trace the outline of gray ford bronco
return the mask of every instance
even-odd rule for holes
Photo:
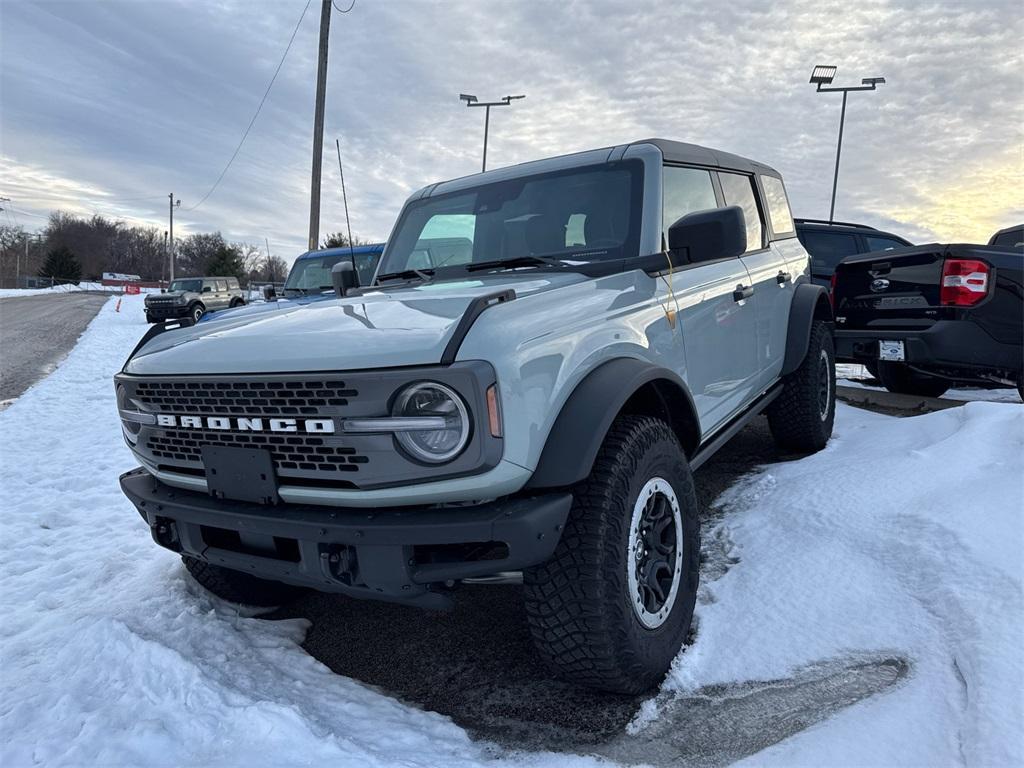
[[[189,327],[153,326],[114,379],[125,440],[142,466],[120,477],[121,485],[160,545],[179,553],[194,579],[221,598],[246,604],[278,604],[306,588],[434,608],[449,607],[464,583],[521,580],[530,630],[543,660],[570,681],[617,692],[639,692],[659,683],[689,632],[698,584],[699,518],[692,473],[747,423],[764,412],[777,443],[795,452],[820,450],[831,436],[834,414],[832,315],[827,293],[809,280],[807,255],[797,238],[780,174],[759,163],[699,146],[654,139],[513,166],[425,187],[406,201],[370,285],[360,286],[346,260],[333,269],[338,298],[304,305],[268,304]]]
[[[237,277],[195,277],[175,279],[166,290],[158,294],[147,294],[144,304],[147,322],[154,323],[169,319],[186,318],[196,324],[206,313],[224,309],[239,307],[246,303],[245,294],[241,289]]]

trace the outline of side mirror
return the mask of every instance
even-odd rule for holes
[[[272,301],[276,301],[277,296],[275,287],[272,285],[265,285],[262,289],[262,293],[264,300],[268,302]]]
[[[203,286],[202,291],[202,293],[209,293],[213,291],[212,286]]]
[[[693,263],[726,258],[737,258],[746,251],[746,228],[743,210],[738,206],[727,207],[694,212],[681,217],[668,229],[668,244],[669,250],[684,253],[689,262]]]
[[[161,287],[160,291],[161,293],[165,293],[167,292],[166,288]]]
[[[343,260],[335,264],[332,268],[332,282],[336,292],[339,297],[344,297],[349,290],[358,287],[359,283],[358,275],[353,266],[350,260]]]

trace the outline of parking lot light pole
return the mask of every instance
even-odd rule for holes
[[[860,86],[836,87],[822,87],[831,86],[838,68],[834,66],[816,65],[812,71],[809,83],[816,84],[816,92],[839,92],[843,93],[834,175],[829,217],[829,223],[833,222],[839,168],[846,108],[848,93],[852,91],[874,91],[878,85],[886,82],[884,77],[863,78]]]
[[[479,102],[476,96],[465,94],[460,94],[459,98],[466,102],[467,107],[485,107],[485,128],[483,148],[482,172],[486,172],[487,147],[489,128],[489,111],[492,106],[506,106],[510,105],[512,100],[517,100],[525,98],[525,95],[505,96],[501,100],[493,102]]]

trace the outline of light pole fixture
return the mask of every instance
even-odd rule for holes
[[[837,66],[818,65],[813,68],[809,82],[816,85],[816,92],[842,92],[842,105],[838,139],[829,217],[829,222],[833,222],[839,168],[847,99],[848,93],[852,91],[863,91],[876,90],[877,86],[886,82],[884,77],[862,78],[860,86],[836,87],[831,87],[837,71]]]
[[[525,98],[525,95],[509,95],[504,97],[498,101],[490,102],[480,102],[475,95],[464,94],[460,94],[458,98],[466,102],[467,107],[485,107],[485,128],[483,148],[482,172],[486,171],[487,146],[489,127],[489,112],[491,107],[498,106],[507,106],[511,104],[511,101]]]

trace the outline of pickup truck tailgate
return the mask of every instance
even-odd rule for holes
[[[846,259],[837,266],[833,287],[833,299],[838,328],[872,328],[911,329],[929,327],[937,320],[947,318],[955,309],[941,306],[940,296],[945,258],[952,256],[949,246],[935,244],[866,254]]]

